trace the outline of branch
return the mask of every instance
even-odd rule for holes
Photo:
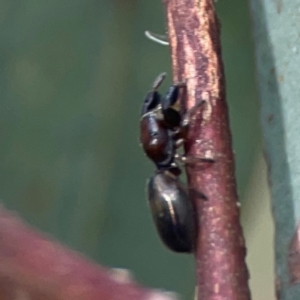
[[[191,126],[185,147],[187,156],[213,158],[215,163],[208,165],[203,169],[187,167],[188,180],[191,190],[200,190],[206,195],[208,202],[196,198],[199,229],[196,254],[198,299],[205,300],[227,299],[244,300],[250,300],[250,292],[248,286],[248,273],[245,263],[245,257],[246,253],[242,231],[239,221],[239,210],[234,171],[234,158],[232,149],[227,107],[225,100],[225,90],[223,68],[220,47],[219,27],[212,0],[164,0],[166,8],[169,38],[171,48],[174,82],[186,81],[188,93],[185,105],[189,109],[202,99],[206,100],[206,104],[201,125]]]
[[[132,282],[126,271],[108,270],[96,265],[74,252],[50,240],[35,232],[27,226],[22,223],[19,218],[9,213],[1,206],[0,213],[0,300],[25,299],[38,300],[42,299],[61,300],[94,300],[98,299],[113,300],[117,299],[122,300],[139,300],[143,299],[152,300],[168,300],[175,299],[162,293],[157,292],[145,289]]]

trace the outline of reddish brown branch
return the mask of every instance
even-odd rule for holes
[[[186,151],[188,156],[213,158],[215,162],[204,169],[196,168],[187,168],[188,180],[192,190],[200,190],[207,196],[208,202],[196,199],[199,224],[196,258],[197,262],[197,273],[198,299],[205,300],[247,300],[251,298],[248,286],[248,274],[245,262],[245,249],[244,240],[239,220],[239,211],[234,172],[234,159],[231,144],[231,138],[225,94],[224,78],[220,47],[219,27],[214,7],[213,0],[164,0],[166,8],[169,38],[171,47],[174,82],[186,81],[188,92],[186,107],[191,108],[202,99],[206,100],[206,104],[201,125],[196,124],[190,128],[189,137],[186,143]]]
[[[109,300],[139,300],[143,299],[152,300],[169,300],[172,298],[160,293],[151,291],[138,286],[129,279],[125,272],[105,269],[90,262],[78,254],[50,240],[35,232],[23,223],[17,218],[0,207],[0,300],[22,299],[41,300],[94,300],[98,299]]]

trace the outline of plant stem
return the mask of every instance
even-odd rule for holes
[[[164,0],[167,17],[169,39],[171,50],[174,82],[187,81],[187,97],[185,105],[188,110],[202,99],[206,101],[201,122],[192,122],[185,147],[186,156],[212,158],[216,162],[208,163],[204,168],[196,167],[187,167],[188,180],[190,189],[203,192],[207,198],[206,202],[194,196],[197,208],[198,224],[198,234],[196,254],[198,299],[205,300],[229,299],[240,300],[249,300],[248,273],[245,261],[246,251],[242,231],[239,220],[239,208],[234,169],[234,159],[225,94],[224,74],[220,46],[219,26],[212,0]]]

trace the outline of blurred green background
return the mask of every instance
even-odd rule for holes
[[[194,291],[193,258],[189,256],[173,254],[163,247],[155,232],[145,198],[145,182],[154,170],[153,166],[144,156],[139,146],[139,112],[144,97],[156,75],[165,70],[169,75],[164,91],[171,82],[170,53],[168,48],[151,42],[144,37],[144,30],[163,34],[165,30],[164,11],[161,1],[109,0],[0,0],[1,79],[0,124],[0,197],[6,207],[16,211],[31,224],[104,265],[131,269],[140,283],[153,287],[172,290],[182,294],[184,299],[191,299]],[[236,155],[239,192],[243,198],[254,164],[255,155],[259,141],[258,105],[255,90],[253,52],[248,5],[245,1],[217,1],[216,6],[222,26],[222,38],[227,86],[227,94]]]

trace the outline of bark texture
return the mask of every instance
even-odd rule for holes
[[[203,112],[195,115],[191,125],[185,146],[186,156],[210,158],[214,159],[216,163],[208,163],[202,166],[187,166],[188,179],[191,190],[202,191],[208,200],[204,201],[194,193],[194,200],[197,206],[198,226],[198,235],[196,255],[197,265],[197,287],[199,300],[250,300],[250,294],[248,286],[248,273],[245,261],[245,244],[239,220],[239,209],[236,185],[234,159],[227,107],[225,99],[225,90],[223,66],[220,47],[220,32],[213,1],[209,0],[165,0],[169,38],[172,60],[174,82],[187,81],[187,97],[185,105],[188,110],[201,100],[206,100]]]

